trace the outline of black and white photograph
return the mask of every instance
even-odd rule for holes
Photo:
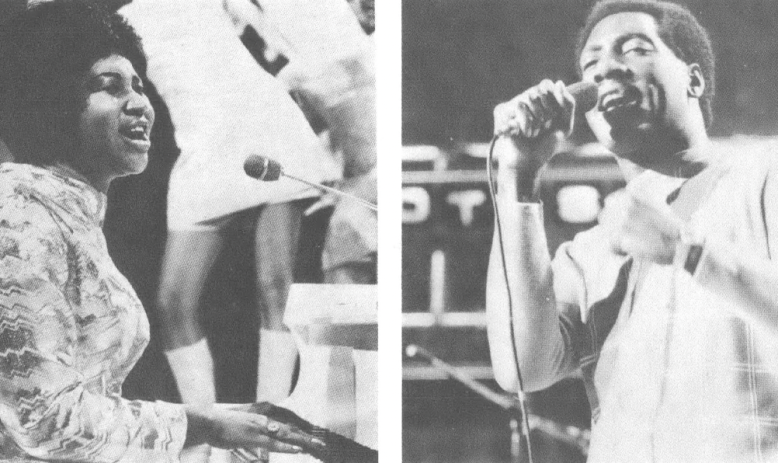
[[[402,455],[404,463],[509,462],[778,462],[778,268],[774,254],[778,237],[778,2],[757,0],[406,0],[402,1]]]
[[[0,461],[237,463],[242,462],[378,462],[378,364],[376,72],[375,68],[375,0],[0,0]]]

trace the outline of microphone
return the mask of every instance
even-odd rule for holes
[[[244,162],[244,170],[247,175],[261,181],[275,181],[279,179],[282,173],[281,165],[277,161],[258,155],[250,155]]]
[[[597,85],[591,82],[580,81],[567,86],[568,91],[573,97],[576,103],[576,111],[582,113],[588,112],[596,106],[598,98],[598,89]]]
[[[377,205],[358,197],[331,187],[290,175],[284,172],[279,162],[263,156],[252,154],[245,159],[244,164],[244,170],[247,175],[255,179],[262,181],[276,181],[282,176],[286,177],[313,187],[323,191],[327,191],[335,194],[339,196],[353,200],[368,208],[377,212]]]
[[[580,81],[572,84],[566,87],[567,90],[571,95],[575,101],[575,111],[576,115],[582,115],[592,109],[597,105],[598,95],[598,86],[591,82]],[[501,136],[517,134],[516,129],[510,130],[503,129],[503,131],[495,134],[495,139]],[[513,116],[514,117],[521,115],[525,118],[529,116],[522,111],[520,111]],[[563,129],[563,127],[559,127],[559,121],[554,121],[552,128]]]

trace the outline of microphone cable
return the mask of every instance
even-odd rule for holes
[[[514,309],[506,263],[507,260],[505,254],[501,222],[496,196],[495,182],[493,172],[493,167],[494,148],[501,135],[495,135],[492,139],[490,145],[487,158],[487,174],[490,196],[494,210],[496,233],[501,261],[509,311],[509,328],[512,352],[516,370],[518,383],[518,389],[516,393],[522,417],[522,434],[525,439],[529,463],[533,463],[532,449],[530,439],[530,435],[529,418],[527,410],[527,402],[516,343],[516,336],[514,324],[515,317],[514,313]]]

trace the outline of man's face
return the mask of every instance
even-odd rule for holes
[[[673,53],[659,36],[655,19],[649,14],[638,12],[622,12],[603,18],[593,29],[582,51],[579,62],[584,80],[597,83],[599,88],[598,106],[585,116],[598,140],[614,153],[628,158],[635,153],[646,153],[645,148],[659,137],[672,137],[682,133],[690,112],[689,99],[690,67]],[[638,159],[631,159],[640,164],[646,164]]]

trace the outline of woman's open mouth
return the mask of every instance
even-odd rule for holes
[[[138,149],[147,151],[151,145],[148,125],[143,123],[135,123],[133,124],[121,127],[119,131],[127,143]]]

